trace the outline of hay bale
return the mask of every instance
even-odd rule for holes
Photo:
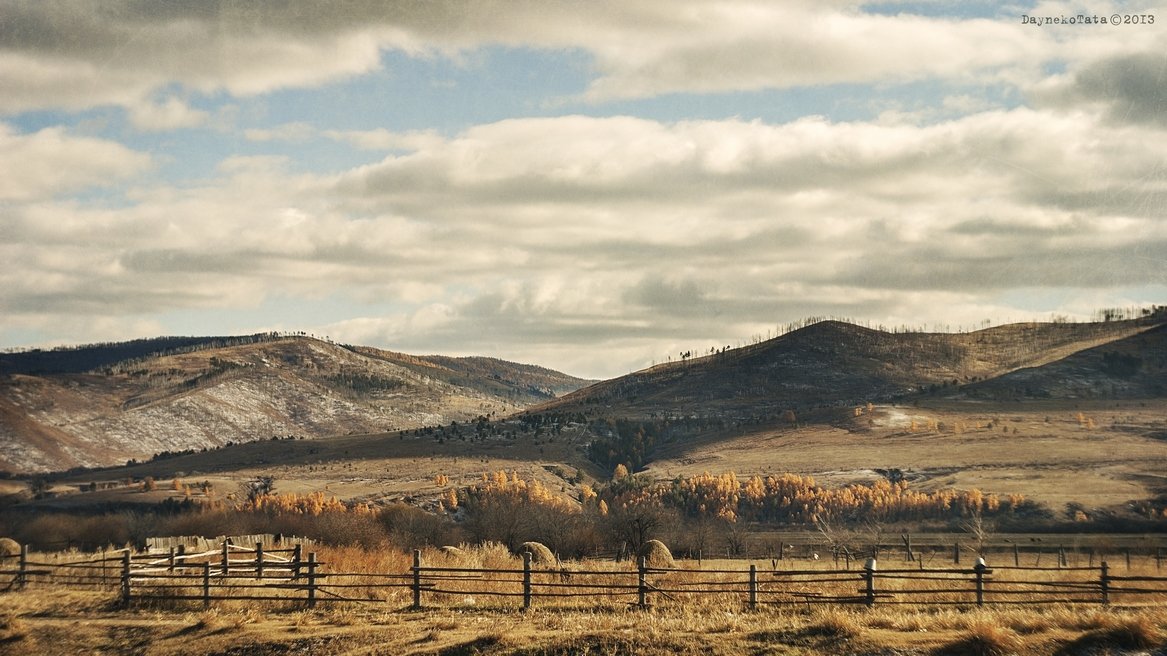
[[[524,542],[519,546],[518,553],[530,552],[532,555],[532,565],[553,566],[557,564],[557,559],[551,550],[546,546],[537,542]]]
[[[637,555],[644,558],[647,567],[654,568],[671,568],[675,567],[675,562],[668,547],[658,540],[649,540],[641,546]]]
[[[0,539],[0,557],[18,556],[21,551],[21,545],[15,540],[5,537]]]

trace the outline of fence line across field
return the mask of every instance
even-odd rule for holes
[[[404,572],[359,573],[326,571],[326,565],[300,546],[270,550],[259,541],[251,548],[224,542],[220,547],[187,554],[181,546],[162,554],[134,554],[126,548],[111,555],[59,562],[47,557],[33,559],[25,545],[19,555],[0,559],[0,593],[40,585],[69,588],[116,589],[122,603],[177,601],[201,602],[248,601],[304,604],[311,608],[322,602],[386,603],[396,599],[414,610],[431,605],[477,603],[477,598],[493,598],[506,605],[518,599],[522,609],[561,599],[567,606],[587,597],[596,605],[629,605],[645,609],[657,604],[677,604],[705,597],[734,598],[748,608],[825,604],[945,606],[987,606],[1071,604],[1113,604],[1116,597],[1125,605],[1167,605],[1167,577],[1115,574],[1105,561],[1094,567],[986,566],[982,561],[972,568],[942,568],[918,566],[883,569],[871,558],[862,569],[777,569],[764,570],[752,563],[747,569],[697,569],[649,567],[644,560],[621,569],[604,569],[580,563],[585,569],[534,567],[529,553],[523,553],[522,568],[453,567],[423,564],[421,551],[413,552],[413,565]]]

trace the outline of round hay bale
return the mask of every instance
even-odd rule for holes
[[[0,539],[0,557],[16,556],[20,554],[21,550],[21,544],[10,538],[5,537]]]
[[[640,547],[637,556],[644,557],[647,567],[654,568],[674,568],[675,562],[668,547],[658,540],[649,540]]]
[[[551,550],[546,546],[537,542],[524,542],[519,546],[518,553],[530,552],[532,555],[532,564],[536,565],[553,566],[557,564],[557,559]]]

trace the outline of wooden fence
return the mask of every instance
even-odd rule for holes
[[[1060,604],[1120,604],[1126,606],[1161,606],[1167,603],[1167,577],[1115,573],[1105,561],[1096,567],[989,567],[981,561],[971,568],[905,567],[885,570],[872,558],[860,569],[761,569],[754,563],[745,568],[704,569],[648,567],[643,558],[637,565],[585,562],[557,568],[535,567],[528,552],[523,554],[522,567],[494,568],[425,565],[418,550],[408,571],[380,573],[330,572],[314,553],[304,555],[302,546],[266,550],[261,542],[253,548],[224,544],[221,549],[188,554],[173,548],[165,555],[137,555],[125,550],[91,558],[32,557],[25,546],[19,555],[0,560],[0,593],[35,586],[61,586],[116,591],[121,602],[195,602],[207,606],[220,601],[252,601],[289,603],[313,607],[322,602],[393,602],[411,608],[478,605],[483,598],[501,606],[513,606],[602,607],[724,603],[751,609],[818,604],[956,606],[984,606]]]

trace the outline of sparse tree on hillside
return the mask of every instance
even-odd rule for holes
[[[622,480],[628,477],[629,473],[627,467],[622,463],[616,465],[613,474],[613,480],[618,481]]]
[[[49,483],[47,479],[43,477],[34,477],[28,481],[28,489],[30,494],[33,498],[38,500],[47,496],[49,488]]]

